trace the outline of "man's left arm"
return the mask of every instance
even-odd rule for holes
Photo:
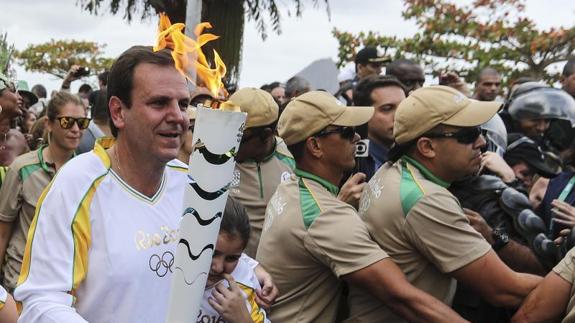
[[[385,258],[367,267],[341,277],[343,280],[361,287],[367,290],[376,297],[393,311],[405,319],[411,322],[467,322],[445,304],[425,292],[418,289],[409,283],[401,270],[390,258]]]
[[[502,261],[515,271],[529,273],[543,276],[547,272],[530,248],[515,241],[510,239],[507,244],[496,251]],[[492,228],[486,222],[480,214],[468,209],[464,209],[464,212],[469,220],[472,227],[482,235],[489,244],[494,245],[495,239]]]

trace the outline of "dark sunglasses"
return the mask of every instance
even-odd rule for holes
[[[475,142],[482,133],[481,128],[479,127],[473,127],[469,128],[465,128],[455,132],[433,133],[427,134],[423,137],[434,138],[451,138],[456,139],[459,143],[464,144],[471,144]]]
[[[325,129],[315,134],[314,137],[322,137],[327,136],[333,134],[340,134],[340,135],[342,139],[351,140],[355,137],[356,131],[355,132],[355,127],[340,127],[330,130],[325,130]]]
[[[77,118],[65,116],[63,117],[58,117],[57,119],[59,122],[60,126],[64,129],[69,129],[73,127],[75,122],[78,125],[79,129],[84,129],[88,128],[90,120],[90,118]]]

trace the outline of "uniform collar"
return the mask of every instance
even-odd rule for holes
[[[448,188],[450,185],[450,183],[441,179],[435,175],[421,163],[409,156],[405,155],[401,157],[402,164],[407,162],[408,163],[412,165],[419,170],[426,179],[436,184],[445,188]]]
[[[295,167],[294,171],[295,175],[312,180],[319,183],[335,196],[337,196],[339,192],[339,188],[335,185],[324,179],[316,175],[302,170]]]
[[[55,173],[55,165],[44,160],[43,154],[43,150],[47,147],[49,147],[47,145],[43,145],[38,149],[37,150],[38,158],[41,168],[48,173]],[[71,159],[76,156],[75,150],[70,158]]]

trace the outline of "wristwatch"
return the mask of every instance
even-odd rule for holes
[[[494,229],[492,232],[492,236],[494,240],[493,244],[491,245],[494,251],[498,252],[500,250],[509,242],[509,238],[507,234],[504,230],[500,229]]]

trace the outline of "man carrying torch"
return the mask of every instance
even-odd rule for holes
[[[175,160],[181,143],[181,136],[189,128],[185,112],[189,102],[188,84],[185,78],[175,67],[170,50],[153,51],[151,47],[135,46],[123,53],[114,64],[110,72],[108,90],[111,125],[115,140],[102,140],[93,151],[76,157],[64,166],[41,197],[29,235],[21,274],[15,296],[23,307],[21,322],[165,322],[170,288],[170,278],[175,271],[174,258],[184,195],[184,187],[188,185],[187,166]]]

